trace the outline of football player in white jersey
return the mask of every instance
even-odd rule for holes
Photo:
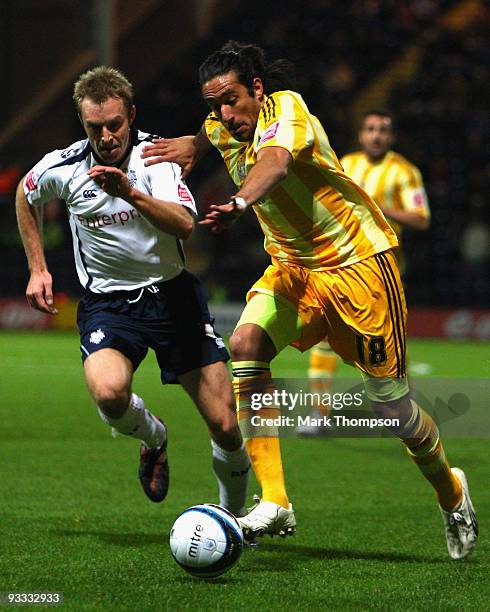
[[[147,409],[142,398],[132,391],[133,374],[151,347],[155,351],[163,383],[180,383],[192,398],[209,428],[214,468],[218,482],[221,504],[239,516],[246,502],[248,475],[250,464],[237,423],[231,383],[225,364],[228,354],[221,338],[215,333],[203,289],[198,279],[185,270],[182,243],[192,233],[196,211],[194,200],[182,178],[180,167],[172,163],[146,168],[141,157],[141,149],[151,136],[136,129],[132,85],[120,71],[101,66],[82,74],[74,86],[74,102],[87,138],[65,148],[48,153],[19,183],[16,199],[18,223],[29,265],[30,277],[26,292],[27,300],[32,307],[52,315],[57,313],[53,298],[52,279],[45,260],[35,208],[54,198],[65,200],[69,217],[78,277],[85,291],[78,308],[78,323],[86,384],[103,420],[118,432],[141,440],[139,476],[145,493],[153,502],[163,501],[168,491],[167,429],[164,423]]]

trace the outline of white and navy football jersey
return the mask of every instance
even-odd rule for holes
[[[96,293],[106,293],[118,290],[131,290],[174,278],[183,270],[185,263],[182,241],[157,229],[143,216],[125,200],[109,196],[87,175],[88,169],[99,164],[87,138],[75,143],[63,150],[56,150],[46,155],[27,175],[24,182],[24,191],[30,205],[39,206],[54,198],[65,200],[72,234],[76,267],[80,282],[87,289]],[[141,157],[142,149],[152,137],[148,134],[132,128],[131,142],[132,146],[127,157],[119,166],[127,175],[130,184],[138,190],[155,198],[180,204],[188,208],[193,214],[197,214],[194,200],[181,175],[181,168],[176,164],[167,162],[147,167]]]

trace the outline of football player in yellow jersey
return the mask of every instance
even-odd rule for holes
[[[393,251],[397,244],[396,237],[376,203],[343,171],[319,121],[309,111],[301,96],[280,83],[284,64],[268,64],[261,48],[231,41],[205,59],[199,72],[202,94],[211,110],[199,135],[192,141],[193,153],[188,152],[189,137],[171,145],[175,157],[181,143],[180,163],[188,167],[213,144],[219,149],[238,190],[228,203],[212,205],[202,222],[215,233],[227,228],[252,207],[265,234],[265,247],[273,262],[247,294],[247,304],[230,340],[235,392],[239,418],[254,470],[262,489],[262,500],[239,522],[248,538],[266,533],[284,535],[294,532],[297,522],[285,488],[278,432],[273,419],[280,414],[280,405],[257,408],[263,393],[272,392],[270,362],[288,343],[304,351],[326,337],[337,354],[360,370],[373,407],[378,417],[398,419],[398,425],[390,429],[403,443],[412,459],[435,489],[446,528],[447,547],[453,559],[465,557],[475,545],[478,530],[463,471],[448,465],[434,420],[411,399],[405,372],[406,309],[402,285]],[[148,149],[147,156],[156,155],[155,164],[169,153],[161,140]]]
[[[363,150],[342,156],[341,164],[345,172],[355,180],[377,203],[392,226],[400,240],[403,228],[419,231],[428,230],[430,222],[430,212],[421,174],[418,168],[401,155],[391,149],[394,142],[393,118],[390,113],[382,110],[369,110],[364,115],[358,137]]]
[[[405,265],[401,244],[402,232],[404,228],[419,231],[428,230],[430,223],[430,212],[421,174],[417,168],[401,155],[390,149],[394,142],[393,115],[383,110],[372,109],[364,114],[358,136],[361,150],[341,157],[341,164],[345,172],[355,180],[377,203],[397,235],[400,248],[395,251],[400,271],[403,273]],[[332,378],[337,366],[337,355],[325,340],[314,346],[310,353],[309,375],[311,388],[313,392],[325,392],[330,389]],[[299,435],[328,435],[329,429],[321,425],[307,424],[298,428]],[[328,407],[319,405],[313,412],[313,416],[329,416],[330,412]]]

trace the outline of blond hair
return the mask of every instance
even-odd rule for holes
[[[133,86],[121,71],[111,67],[99,66],[81,74],[74,86],[73,99],[78,113],[80,114],[82,101],[87,98],[98,104],[105,102],[109,98],[118,98],[122,99],[126,108],[129,113],[133,105]]]

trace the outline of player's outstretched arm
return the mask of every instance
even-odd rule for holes
[[[425,190],[421,173],[415,166],[409,165],[401,175],[399,179],[399,183],[398,187],[401,206],[400,208],[386,209],[382,207],[382,211],[389,221],[393,221],[406,228],[417,231],[425,231],[429,229],[430,225],[430,210],[426,191]]]
[[[409,229],[417,231],[425,231],[429,229],[430,225],[430,221],[427,217],[415,212],[395,209],[386,209],[382,208],[382,211],[387,219],[394,221]]]
[[[188,239],[194,228],[194,221],[191,213],[187,208],[177,203],[160,200],[131,187],[126,174],[114,166],[94,166],[86,173],[107,193],[113,197],[122,198],[133,206],[155,227],[159,230],[184,240]]]
[[[203,127],[195,136],[189,135],[176,138],[155,138],[152,143],[143,148],[141,157],[145,159],[145,166],[149,166],[163,162],[174,162],[180,165],[182,169],[182,174],[184,178],[187,176],[196,164],[212,147],[205,133]]]
[[[287,176],[288,169],[293,160],[289,151],[280,147],[267,147],[259,150],[256,163],[249,173],[242,186],[229,203],[220,205],[211,205],[208,212],[200,224],[208,227],[214,233],[218,233],[229,228],[243,213],[248,205],[255,203],[263,198]]]
[[[214,233],[220,233],[225,230],[230,228],[237,219],[243,214],[244,210],[238,207],[234,201],[225,204],[217,205],[212,205],[209,207],[209,211],[205,216],[203,220],[198,222],[201,225],[206,226]]]
[[[29,206],[23,187],[24,177],[18,185],[16,195],[16,213],[19,230],[27,258],[30,272],[30,277],[26,291],[26,298],[31,307],[54,316],[58,312],[54,305],[52,286],[52,277],[48,270],[43,250],[41,231],[35,217],[33,207]]]
[[[257,202],[263,198],[283,180],[286,178],[289,167],[293,161],[293,159],[289,151],[281,147],[275,146],[261,148],[257,155],[257,161],[248,174],[242,186],[235,196],[242,198],[249,204]]]

